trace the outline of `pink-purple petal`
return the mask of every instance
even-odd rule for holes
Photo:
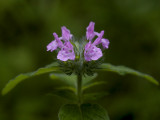
[[[103,56],[101,49],[95,46],[93,47],[93,51],[94,55],[90,58],[93,60],[97,60]]]
[[[90,41],[88,41],[90,42],[85,45],[85,50],[88,50],[91,45],[92,45]]]
[[[93,45],[97,45],[101,43],[101,39],[103,38],[104,32],[105,31],[101,31],[98,36],[98,37],[93,43]]]
[[[63,46],[63,42],[61,41],[56,33],[53,33],[53,35],[55,39],[58,44],[58,47],[62,48]]]
[[[108,39],[102,39],[101,41],[103,48],[108,49],[109,47],[110,42],[109,41]]]
[[[89,46],[88,49],[85,49],[84,56],[86,61],[97,60],[101,57],[103,56],[101,49],[95,46],[90,44],[90,46],[88,45]]]
[[[65,42],[64,45],[66,47],[63,47],[69,49],[73,50],[73,45],[69,42]]]
[[[73,60],[75,59],[75,56],[74,51],[70,50],[63,50],[63,49],[59,51],[57,56],[57,60],[58,59],[62,61]]]
[[[75,59],[75,54],[73,49],[73,45],[69,42],[65,42],[64,46],[63,47],[59,52],[57,56],[57,60],[58,59],[62,61],[73,60]]]
[[[57,59],[58,59],[62,61],[67,61],[68,59],[68,57],[67,57],[65,52],[67,51],[61,50],[58,52]]]
[[[47,45],[47,51],[51,51],[51,52],[55,50],[56,48],[57,50],[58,44],[56,40],[53,41]]]
[[[69,41],[71,39],[72,35],[70,34],[70,30],[68,30],[64,25],[62,28],[61,26],[62,34],[62,39],[65,41]]]
[[[90,41],[94,38],[95,34],[94,31],[94,27],[95,23],[94,22],[90,22],[88,28],[87,26],[87,30],[86,34],[87,40],[91,40]]]

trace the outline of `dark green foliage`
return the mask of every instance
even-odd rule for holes
[[[77,97],[75,93],[76,91],[74,88],[70,87],[59,87],[52,92],[47,95],[56,95],[61,97],[65,99],[68,99],[69,101],[76,102],[77,101]]]
[[[70,85],[68,86],[76,87],[76,83],[77,77],[75,74],[69,75],[64,74],[60,73],[52,73],[51,75],[50,73],[50,78],[54,80],[54,79],[58,78],[56,79],[60,79],[58,80],[61,81],[67,86]],[[85,87],[85,85],[89,85],[92,84],[92,80],[96,78],[97,76],[97,74],[92,75],[94,76],[83,76],[83,79],[82,83]]]
[[[46,66],[46,67],[38,69],[37,71],[29,73],[23,74],[18,75],[17,77],[9,81],[7,85],[3,88],[2,93],[4,95],[8,93],[10,91],[19,83],[26,79],[39,75],[52,72],[57,71],[55,72],[59,71],[58,66],[57,68],[57,63],[53,63],[51,64]]]
[[[68,104],[64,105],[60,110],[59,115],[59,120],[109,120],[108,114],[107,113],[105,109],[99,105],[97,104],[83,104],[80,106],[76,104]]]
[[[144,78],[149,81],[157,85],[159,85],[159,82],[151,76],[147,74],[142,73],[138,71],[132,69],[124,66],[115,66],[108,63],[108,64],[105,63],[101,65],[101,69],[99,70],[109,71],[117,73],[121,75],[131,74],[134,75]]]
[[[79,106],[76,104],[68,104],[63,106],[62,105],[62,109],[61,107],[58,117],[59,115],[59,120],[82,120],[81,112]]]
[[[52,93],[68,99],[68,98],[74,101],[76,101],[76,88],[77,88],[76,84],[77,76],[73,74],[74,75],[68,75],[61,73],[56,73],[54,74],[52,73],[50,76],[51,79],[58,79],[62,81],[62,87],[60,86],[57,87],[53,93],[52,91]],[[46,66],[46,67],[38,69],[37,71],[25,74],[22,74],[18,76],[14,79],[10,81],[9,82],[4,88],[2,91],[3,96],[4,95],[14,88],[17,84],[28,78],[39,75],[52,72],[58,72],[60,70],[56,63],[52,63],[52,64]],[[97,87],[98,86],[105,85],[106,83],[105,81],[101,81],[93,82],[91,81],[96,77],[96,73],[94,76],[83,76],[82,91],[83,89],[84,94],[83,99],[85,100],[89,100],[89,95],[90,97],[91,95],[90,100],[95,100],[102,97],[106,95],[103,91],[98,93],[99,92],[93,93],[88,93],[84,91],[90,90],[91,91]],[[102,64],[99,69],[100,70],[105,71],[103,70],[108,71],[115,72],[121,75],[130,74],[131,74],[145,78],[145,79],[158,85],[159,83],[152,77],[148,75],[123,66],[116,66],[109,64]],[[92,62],[94,62],[93,60]],[[85,95],[86,94],[88,95]]]
[[[101,99],[107,96],[109,93],[108,94],[105,90],[104,92],[103,91],[99,92],[95,93],[97,92],[89,93],[87,93],[83,94],[83,101],[93,101]]]
[[[87,62],[83,60],[81,61],[70,61],[70,60],[65,62],[61,61],[58,61],[60,69],[61,70],[66,74],[69,75],[73,74],[71,73],[80,74],[80,73],[83,74],[85,77],[85,75],[92,76],[93,76],[97,68],[98,69],[99,69],[99,65],[100,65],[104,62],[102,61],[104,60],[100,59],[96,61],[91,61]]]

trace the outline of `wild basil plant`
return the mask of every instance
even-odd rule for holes
[[[10,91],[19,83],[28,78],[43,74],[49,73],[51,79],[58,79],[64,83],[64,86],[58,86],[53,93],[62,97],[64,97],[72,101],[72,103],[63,105],[60,109],[58,116],[60,120],[109,120],[106,110],[98,104],[94,104],[86,103],[86,101],[95,100],[99,98],[103,97],[108,93],[104,92],[87,92],[88,89],[92,88],[96,89],[97,86],[104,85],[107,81],[93,81],[94,78],[97,77],[97,71],[114,72],[120,75],[131,74],[142,77],[151,82],[158,85],[159,83],[151,76],[123,66],[115,66],[108,63],[103,63],[103,54],[104,50],[109,48],[109,43],[110,43],[108,39],[103,38],[104,33],[103,29],[101,32],[95,32],[94,29],[95,22],[90,22],[86,30],[86,36],[79,40],[75,39],[68,29],[64,25],[62,28],[62,36],[60,37],[55,33],[53,33],[54,38],[56,39],[47,45],[47,51],[53,52],[53,51],[57,52],[57,61],[43,68],[38,69],[37,71],[25,74],[21,74],[9,82],[3,89],[2,94],[4,95]]]

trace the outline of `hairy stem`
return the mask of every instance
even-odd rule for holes
[[[77,92],[78,100],[78,104],[81,105],[82,101],[82,76],[83,75],[79,74],[77,76]]]

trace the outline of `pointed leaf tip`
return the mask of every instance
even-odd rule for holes
[[[8,93],[10,91],[18,84],[24,80],[32,77],[35,76],[51,72],[56,71],[58,71],[58,68],[56,63],[52,63],[52,64],[46,66],[46,67],[38,69],[37,71],[24,74],[21,74],[16,77],[8,82],[4,88],[2,90],[2,95],[4,95]]]
[[[159,85],[159,82],[151,76],[147,74],[143,73],[140,72],[130,68],[123,66],[118,66],[112,65],[108,63],[105,63],[101,65],[101,70],[105,71],[109,71],[117,73],[121,75],[131,74],[134,75],[144,78],[149,81],[157,85]]]

